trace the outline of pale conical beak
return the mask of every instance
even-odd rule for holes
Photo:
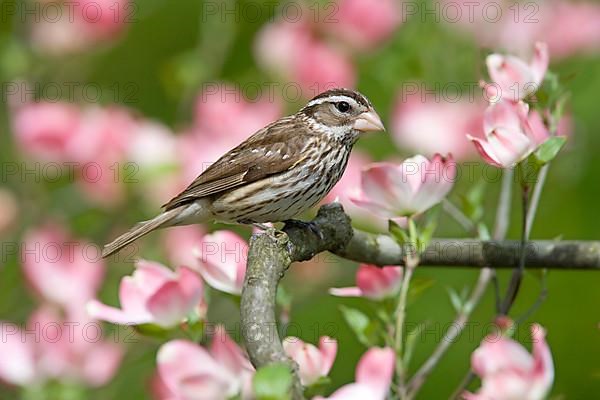
[[[360,114],[353,125],[354,129],[365,132],[368,131],[385,131],[385,128],[378,114],[372,108],[368,111]]]

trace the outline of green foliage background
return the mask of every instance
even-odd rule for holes
[[[134,82],[137,88],[130,106],[146,116],[160,120],[176,129],[190,120],[191,100],[198,83],[219,80],[237,83],[273,81],[257,67],[252,52],[254,35],[271,15],[263,15],[263,21],[254,23],[202,17],[203,2],[192,0],[150,0],[137,2],[136,22],[130,24],[128,34],[112,47],[99,49],[58,62],[39,58],[28,52],[19,20],[2,20],[0,31],[0,72],[4,83],[20,76],[25,72],[40,82],[74,81],[97,82],[103,87]],[[600,121],[598,117],[598,95],[600,91],[600,61],[597,55],[568,59],[552,65],[572,94],[569,110],[573,117],[575,130],[566,147],[552,166],[532,233],[533,239],[599,239],[598,201],[600,194]],[[405,80],[418,80],[433,85],[437,82],[474,82],[482,76],[484,55],[469,39],[442,25],[413,18],[400,27],[388,44],[357,59],[359,74],[358,88],[369,96],[388,125],[395,94]],[[599,272],[551,271],[548,275],[548,298],[529,322],[536,321],[546,327],[555,362],[556,376],[552,399],[589,399],[600,392]],[[330,334],[339,340],[338,356],[332,372],[333,388],[354,379],[354,365],[365,349],[359,344],[341,318],[339,304],[366,309],[358,300],[333,298],[326,293],[329,286],[348,286],[354,283],[355,264],[348,262],[328,263],[328,280],[314,284],[297,271],[307,266],[295,265],[283,284],[293,296],[292,325],[288,332],[314,343],[319,335]],[[3,238],[4,242],[17,241],[28,227],[41,221],[43,216],[58,216],[69,223],[76,233],[102,244],[116,217],[123,226],[144,218],[157,210],[129,208],[114,214],[80,205],[81,199],[71,190],[12,179],[1,184],[13,189],[19,197],[22,207],[20,226],[12,237]],[[474,283],[479,272],[465,269],[420,268],[415,276],[434,280],[433,286],[411,303],[408,315],[409,322],[429,321],[429,327],[418,341],[412,369],[424,361],[454,316],[447,294],[448,286],[459,290]],[[493,291],[491,289],[473,315],[471,332],[463,334],[424,386],[419,399],[447,398],[469,367],[469,355],[484,335],[494,309]],[[89,399],[125,398],[149,398],[148,382],[152,373],[158,341],[136,337],[117,376],[109,386],[93,392]],[[35,304],[27,293],[18,260],[11,256],[0,263],[0,319],[23,322]],[[210,313],[211,321],[224,321],[233,329],[238,319],[236,306],[230,299],[216,296]],[[365,139],[358,145],[380,159],[393,155],[407,155],[396,149],[384,134]],[[3,162],[20,160],[8,129],[6,107],[1,108],[0,156]],[[526,311],[540,292],[539,278],[530,274],[526,278],[515,308],[515,315]],[[119,278],[131,271],[131,265],[111,265],[102,292],[102,299],[115,303]],[[485,221],[492,223],[499,186],[499,182],[487,185]],[[454,222],[445,218],[437,235],[456,236],[463,235]],[[519,204],[515,197],[509,237],[518,238]],[[154,239],[148,239],[143,250],[145,256],[165,260],[165,256],[150,245]],[[455,201],[471,184],[462,181],[453,191]],[[16,393],[0,386],[0,398],[13,399]],[[518,337],[527,344],[527,326],[521,326]],[[500,272],[500,283],[505,284],[509,272]],[[300,104],[288,104],[290,113]]]

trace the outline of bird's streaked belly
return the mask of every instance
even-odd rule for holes
[[[320,154],[325,154],[321,158],[307,157],[306,165],[300,168],[296,167],[282,174],[275,175],[231,191],[214,200],[212,206],[212,211],[217,219],[230,222],[243,221],[262,223],[284,221],[298,216],[322,200],[342,176],[349,154],[349,149],[344,149],[339,149],[326,152],[320,151]]]

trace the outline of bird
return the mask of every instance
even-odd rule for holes
[[[227,152],[203,172],[184,190],[164,205],[164,211],[152,219],[138,223],[130,230],[104,246],[102,253],[103,258],[110,256],[145,235],[160,228],[215,221],[228,223],[251,224],[264,227],[265,223],[286,222],[303,213],[322,200],[340,179],[347,165],[352,148],[362,133],[385,130],[383,123],[368,98],[357,91],[343,88],[336,88],[322,92],[313,98],[295,114],[280,118],[256,132],[236,147]]]

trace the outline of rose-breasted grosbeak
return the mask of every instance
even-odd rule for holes
[[[383,130],[384,126],[369,100],[358,92],[346,89],[334,89],[322,93],[311,100],[296,114],[282,118],[264,127],[239,145],[225,154],[201,174],[182,192],[163,206],[165,211],[153,219],[142,222],[104,247],[102,256],[106,257],[116,252],[146,234],[158,228],[206,222],[215,220],[248,224],[286,221],[302,213],[323,199],[341,177],[346,167],[351,150],[361,132]]]

